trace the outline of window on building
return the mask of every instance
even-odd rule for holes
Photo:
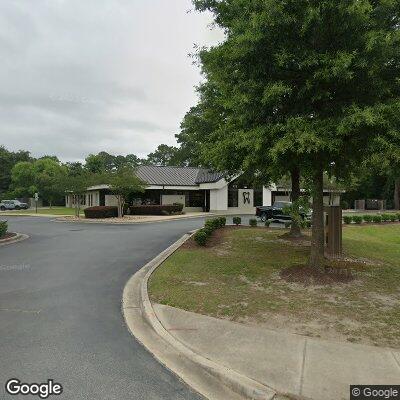
[[[262,206],[263,204],[263,189],[261,188],[255,188],[254,191],[254,198],[253,196],[254,207]]]
[[[185,206],[188,207],[193,207],[200,208],[204,207],[205,203],[205,192],[203,191],[187,191],[185,194],[185,202],[186,202]]]
[[[228,188],[228,207],[238,207],[238,186],[235,184],[230,184]]]

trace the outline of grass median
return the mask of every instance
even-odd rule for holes
[[[75,216],[75,208],[61,207],[53,207],[51,208],[38,208],[37,214],[35,208],[31,208],[26,210],[12,210],[0,211],[0,216],[3,215],[7,216],[18,215],[46,215],[69,216]],[[83,212],[81,209],[81,215]]]
[[[168,259],[151,277],[149,288],[152,301],[207,315],[298,334],[335,340],[379,345],[400,348],[400,289],[398,284],[400,277],[400,224],[384,224],[386,225],[354,226],[344,228],[344,248],[347,256],[358,259],[354,279],[348,283],[317,284],[305,284],[290,282],[282,278],[282,270],[307,263],[309,243],[305,241],[293,242],[281,239],[282,231],[262,228],[226,228],[219,231],[209,247],[200,248],[190,241]]]

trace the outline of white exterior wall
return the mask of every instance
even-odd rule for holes
[[[90,195],[91,193],[92,197],[92,205],[90,206],[99,206],[100,199],[100,195],[99,191],[92,191],[88,194]],[[87,201],[87,205],[89,204]]]
[[[210,192],[210,211],[227,211],[228,209],[228,187],[226,184],[225,186],[219,189],[211,189]]]
[[[105,195],[105,206],[118,206],[118,204],[116,196],[112,195]]]
[[[328,195],[324,195],[324,205],[329,205],[330,201],[331,199],[332,201],[333,205],[337,206],[341,204],[340,203],[341,196],[336,194],[331,195],[333,196]]]
[[[263,206],[272,206],[272,192],[271,188],[268,188],[263,186]]]
[[[65,203],[67,208],[71,208],[73,207],[72,202],[72,195],[68,194],[70,195],[66,195],[65,198]]]
[[[238,192],[238,209],[244,212],[248,212],[253,213],[254,211],[254,205],[253,207],[254,201],[254,190],[252,189],[239,189]]]

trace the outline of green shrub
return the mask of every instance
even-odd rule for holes
[[[357,224],[361,224],[363,221],[363,217],[361,216],[355,215],[357,216],[353,216],[353,218],[352,218],[355,223]]]
[[[284,224],[286,229],[289,229],[291,226],[291,222],[290,221],[286,221]]]
[[[345,210],[349,209],[349,203],[345,200],[341,200],[341,201],[340,205],[343,210]]]
[[[211,231],[211,232],[222,227],[221,224],[221,220],[218,218],[212,218],[214,219],[210,219],[205,222],[205,228]]]
[[[363,215],[363,217],[362,217],[365,222],[367,223],[371,223],[373,220],[373,215],[369,214],[365,214],[367,215]]]
[[[205,226],[201,229],[205,232],[206,232],[209,237],[213,234],[214,230],[213,227],[212,227],[208,225],[209,226]]]
[[[206,229],[200,229],[195,233],[194,238],[195,242],[200,246],[205,246],[210,235],[207,231]]]
[[[257,219],[253,219],[255,218],[249,220],[249,225],[252,227],[257,227]]]
[[[390,221],[392,222],[396,222],[397,218],[397,215],[395,214],[390,214]]]
[[[179,203],[173,203],[173,205],[175,208],[176,209],[172,212],[177,212],[179,213],[183,211],[184,205],[185,204]]]
[[[312,226],[312,221],[310,220],[306,220],[305,223],[306,228],[311,228]]]
[[[214,220],[210,219],[211,220],[206,220],[204,225],[204,229],[206,229],[212,232],[213,231],[216,229]]]
[[[7,221],[0,221],[0,238],[1,238],[6,235],[8,229],[8,225]]]
[[[343,218],[344,223],[347,224],[351,224],[353,220],[353,216],[345,215]]]
[[[271,222],[270,220],[266,220],[265,222],[265,226],[268,227],[270,226]]]
[[[93,207],[89,207],[85,209],[84,210],[85,217],[88,219],[96,219],[109,218],[118,217],[118,207],[114,206],[95,206]]]
[[[183,209],[183,205],[179,203],[176,203],[171,205],[140,205],[130,206],[129,208],[131,215],[168,215],[177,213],[181,213]]]
[[[214,218],[206,220],[204,227],[195,233],[197,234],[194,235],[194,239],[198,245],[202,246],[206,246],[207,241],[214,231],[221,228],[225,226],[226,222],[226,218],[224,217],[217,217],[219,218]]]
[[[390,221],[390,214],[382,214],[382,220],[383,222],[387,222]]]
[[[400,220],[400,213],[397,213],[396,216],[396,218],[399,222]]]
[[[233,217],[233,224],[237,226],[240,225],[241,225],[241,217]]]
[[[222,227],[226,226],[226,217],[219,217],[218,219],[220,223],[220,227],[222,228]]]
[[[376,223],[381,223],[382,221],[382,216],[380,215],[374,215],[373,218],[373,222]]]

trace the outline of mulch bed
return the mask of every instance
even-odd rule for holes
[[[355,276],[352,272],[351,267],[344,263],[341,266],[327,265],[319,269],[304,265],[297,265],[286,268],[280,271],[280,277],[290,283],[300,283],[306,285],[330,285],[340,283],[348,283],[354,280]]]
[[[225,236],[228,231],[240,229],[269,229],[264,227],[253,227],[240,225],[238,226],[233,225],[229,225],[222,228],[218,229],[214,231],[212,235],[207,242],[206,246],[203,247],[198,245],[194,240],[193,237],[186,241],[182,247],[184,249],[188,249],[211,248],[216,246],[222,243]]]
[[[7,232],[4,236],[0,237],[0,242],[4,240],[8,240],[16,236],[17,236],[17,234],[12,232]]]
[[[311,239],[310,235],[300,234],[300,236],[291,236],[290,232],[287,232],[279,236],[280,239],[296,242],[310,241]]]

